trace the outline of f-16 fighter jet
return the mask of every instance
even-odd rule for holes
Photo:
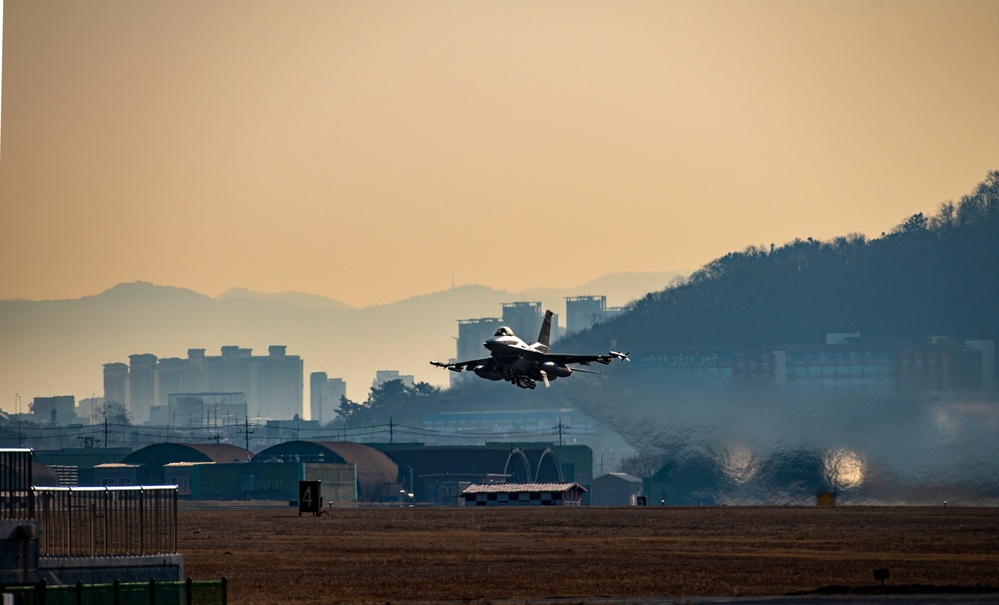
[[[578,355],[550,353],[549,345],[551,325],[553,313],[547,309],[537,341],[529,345],[505,326],[499,327],[492,336],[483,343],[491,356],[486,358],[448,363],[431,360],[432,365],[457,372],[469,370],[482,378],[495,381],[506,380],[524,389],[535,389],[537,380],[543,381],[546,387],[550,387],[550,382],[560,377],[568,377],[574,372],[599,373],[579,368],[571,369],[570,364],[589,366],[594,362],[606,365],[615,359],[628,360],[627,353],[612,351],[605,355]]]

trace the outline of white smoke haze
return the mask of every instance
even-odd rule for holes
[[[819,493],[831,492],[839,503],[870,504],[930,504],[991,505],[999,503],[999,404],[972,393],[883,390],[867,388],[817,388],[759,382],[719,384],[696,380],[653,378],[629,371],[600,390],[598,397],[610,397],[615,388],[621,388],[611,407],[581,393],[579,400],[585,411],[619,432],[632,447],[659,460],[661,469],[653,480],[653,488],[680,502],[727,504],[814,504]],[[659,492],[648,495],[659,500]]]

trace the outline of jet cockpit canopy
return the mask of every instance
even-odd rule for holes
[[[514,332],[510,328],[506,326],[501,326],[495,331],[494,335],[495,337],[506,336],[514,336]]]

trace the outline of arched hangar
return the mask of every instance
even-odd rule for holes
[[[401,472],[403,486],[419,501],[440,504],[457,504],[460,490],[469,484],[482,482],[531,483],[537,482],[554,483],[564,482],[561,465],[554,451],[546,446],[534,447],[494,446],[428,446],[409,444],[378,444],[380,448],[397,464]]]
[[[273,446],[262,451],[255,457],[258,462],[272,460],[304,462],[319,462],[353,464],[356,468],[358,492],[358,501],[382,501],[389,498],[398,497],[399,488],[398,479],[398,466],[385,453],[362,444],[344,441],[332,442],[290,441]]]
[[[171,463],[188,462],[243,463],[250,461],[253,457],[253,453],[243,448],[229,444],[198,444],[160,443],[144,447],[126,456],[121,463],[140,465],[140,474],[137,478],[140,484],[153,485],[165,483],[163,472],[164,466]]]

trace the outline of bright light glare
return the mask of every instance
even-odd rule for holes
[[[830,450],[827,455],[824,466],[825,473],[833,487],[837,489],[845,489],[856,488],[863,484],[865,476],[865,464],[861,455],[856,452],[846,449]]]
[[[723,471],[730,481],[736,484],[741,484],[753,478],[757,471],[757,464],[752,452],[749,448],[743,445],[735,445],[723,453],[722,464]]]

